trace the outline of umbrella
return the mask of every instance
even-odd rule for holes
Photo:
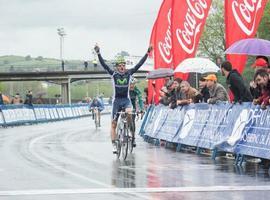
[[[260,55],[265,56],[270,56],[270,41],[256,38],[250,38],[248,39],[243,39],[232,44],[225,52],[227,54],[235,54],[252,55],[256,56]]]
[[[213,72],[217,72],[220,70],[218,66],[213,62],[210,60],[206,58],[189,58],[187,59],[186,59],[179,64],[174,71],[174,72],[191,73],[189,72],[202,73]]]
[[[146,78],[149,79],[155,79],[169,77],[174,75],[174,71],[172,69],[168,68],[160,68],[149,72]]]

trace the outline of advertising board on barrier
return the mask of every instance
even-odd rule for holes
[[[27,122],[31,122],[36,120],[34,112],[32,107],[30,107],[25,105],[22,105],[18,106],[14,106],[16,107],[8,106],[3,106],[1,107],[2,111],[5,121],[6,124],[20,123],[27,121]],[[14,109],[15,108],[17,109]]]
[[[180,127],[179,132],[177,138],[178,138],[177,142],[183,144],[193,146],[197,146],[200,136],[209,117],[211,108],[208,104],[201,104],[195,105],[197,104],[193,104],[189,106],[188,106],[185,114],[184,121],[181,128]]]
[[[180,108],[180,106],[174,110],[164,106],[158,106],[154,107],[152,113],[149,114],[147,122],[145,126],[145,135],[155,138],[186,145],[210,149],[218,148],[217,150],[256,157],[270,159],[270,109],[262,110],[259,106],[255,106],[251,103],[244,103],[240,104],[218,104],[214,105],[202,104],[194,104]],[[177,129],[177,135],[174,134]]]
[[[248,118],[245,125],[243,133],[242,133],[240,141],[237,143],[236,147],[235,152],[240,154],[263,158],[270,159],[270,111],[269,109],[265,110],[261,110],[259,106],[252,106],[249,113]]]
[[[35,107],[34,112],[35,110],[36,119],[39,121],[46,120],[46,117],[44,109],[46,108],[42,107]]]
[[[228,152],[234,152],[237,143],[241,138],[242,133],[243,133],[246,122],[248,120],[249,110],[250,112],[251,103],[242,103],[241,105],[239,104],[234,104],[228,111],[226,116],[220,125],[218,131],[219,136],[220,134],[220,139],[218,139],[214,142],[216,143],[215,147],[220,150]]]
[[[232,106],[231,104],[227,103],[218,103],[220,104],[209,105],[209,116],[201,133],[198,142],[197,146],[202,148],[213,149],[214,149],[216,144],[222,142],[227,137],[223,135],[221,131],[219,130],[224,130],[220,128],[226,128],[229,124],[227,123],[227,119],[229,111]]]
[[[185,107],[179,107],[175,109],[168,109],[166,120],[166,123],[163,123],[163,124],[159,130],[157,135],[155,136],[157,137],[164,140],[169,141],[173,141],[173,139],[176,135],[178,132],[180,127],[183,122],[184,116],[186,112],[185,111]]]
[[[166,118],[167,114],[167,110],[169,110],[164,106],[160,105],[158,106],[157,106],[153,109],[152,114],[149,119],[148,123],[145,128],[146,135],[151,137],[155,138],[158,131],[162,126]]]
[[[1,111],[1,106],[0,109],[0,126],[4,125],[4,120],[3,115]]]
[[[22,104],[23,105],[1,105],[0,116],[0,125],[16,125],[35,122],[40,122],[56,120],[65,119],[69,119],[74,117],[87,116],[89,115],[88,105],[86,104],[61,105],[38,105],[30,106]]]

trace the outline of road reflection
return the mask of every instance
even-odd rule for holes
[[[136,163],[136,158],[135,154],[129,154],[127,160],[125,160],[125,161],[117,159],[112,162],[112,179],[111,184],[116,187],[123,188],[135,188],[136,186],[136,171],[135,167]]]

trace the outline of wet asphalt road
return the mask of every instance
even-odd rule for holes
[[[270,181],[268,169],[260,165],[252,163],[247,163],[242,167],[233,166],[233,159],[219,158],[215,161],[211,160],[209,156],[199,155],[187,152],[176,152],[172,150],[154,146],[145,142],[137,135],[137,146],[133,154],[129,155],[126,161],[118,160],[111,152],[111,146],[109,133],[110,121],[110,115],[102,116],[102,127],[96,130],[90,118],[84,118],[59,122],[0,129],[0,199],[18,199],[23,200],[42,199],[73,199],[118,199],[181,199],[185,200],[196,199],[233,199],[237,200],[252,199],[269,199],[270,193]]]

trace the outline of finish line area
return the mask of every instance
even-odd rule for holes
[[[71,194],[117,194],[128,193],[132,194],[137,193],[155,193],[178,192],[216,192],[239,191],[266,191],[270,192],[270,185],[267,186],[216,186],[194,187],[176,187],[164,188],[166,187],[158,188],[94,188],[96,189],[92,188],[86,189],[88,188],[80,189],[63,189],[41,190],[24,190],[4,191],[0,191],[0,196],[11,196],[34,195],[48,195]]]
[[[137,146],[132,154],[128,155],[126,161],[117,159],[112,153],[109,131],[110,127],[105,125],[110,122],[110,115],[103,115],[101,119],[101,127],[96,129],[91,117],[87,117],[56,122],[22,126],[2,128],[0,138],[0,155],[2,159],[0,163],[0,200],[9,200],[13,197],[22,200],[28,200],[33,199],[37,200],[54,199],[60,200],[87,199],[112,199],[123,200],[130,199],[134,200],[141,199],[193,199],[211,199],[263,199],[268,200],[270,193],[270,182],[268,170],[257,163],[248,162],[241,166],[233,165],[234,160],[226,157],[219,157],[214,160],[204,154],[198,155],[193,152],[177,152],[173,149],[146,143],[140,135],[136,137]]]

